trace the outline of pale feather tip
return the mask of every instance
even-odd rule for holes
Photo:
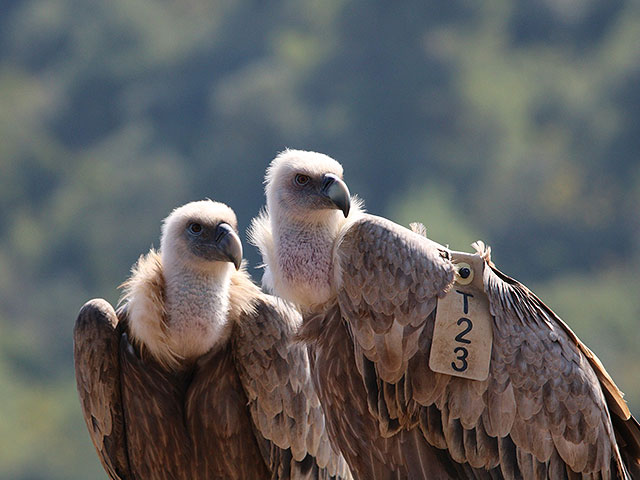
[[[409,224],[409,226],[411,231],[420,235],[426,238],[427,236],[427,230],[424,224],[423,224],[419,222],[413,222]]]
[[[495,265],[491,259],[491,247],[487,245],[481,240],[478,240],[471,245],[475,250],[477,254],[481,256],[490,266],[494,267]]]

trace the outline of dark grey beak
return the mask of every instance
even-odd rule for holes
[[[218,249],[225,259],[233,263],[237,271],[240,268],[243,256],[242,242],[232,227],[228,224],[224,223],[220,223],[217,227],[215,233],[215,241]]]
[[[350,210],[350,193],[348,187],[340,178],[335,175],[327,173],[323,177],[323,181],[321,191],[322,195],[326,197],[339,209],[343,212],[345,219],[348,215]]]

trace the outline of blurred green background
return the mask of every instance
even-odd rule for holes
[[[178,204],[208,196],[233,206],[244,229],[263,204],[262,179],[267,163],[285,146],[325,152],[342,162],[350,189],[365,199],[369,211],[403,223],[423,221],[431,238],[461,250],[480,237],[492,246],[495,264],[535,290],[603,360],[635,412],[640,415],[640,267],[640,3],[636,0],[527,0],[515,1],[409,0],[402,2],[327,0],[109,0],[1,0],[0,13],[0,479],[104,479],[81,416],[73,374],[71,333],[76,313],[85,300],[98,296],[117,301],[117,288],[138,256],[158,242],[161,220]],[[252,266],[259,262],[254,248],[244,244]]]

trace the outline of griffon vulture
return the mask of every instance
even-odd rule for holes
[[[453,252],[421,235],[382,218],[363,213],[343,181],[341,164],[319,153],[285,150],[266,169],[266,210],[252,223],[251,236],[267,264],[262,285],[296,304],[305,317],[299,336],[310,343],[312,376],[326,416],[331,439],[343,454],[356,478],[523,478],[528,479],[595,478],[640,478],[640,427],[597,357],[578,339],[571,329],[526,287],[493,267],[488,250],[478,243],[476,255]]]
[[[332,450],[325,431],[323,414],[311,381],[306,346],[289,342],[301,320],[297,311],[276,298],[261,293],[241,267],[242,248],[233,211],[226,205],[207,200],[187,204],[173,211],[163,224],[160,251],[141,256],[124,288],[123,306],[117,313],[105,300],[91,300],[81,310],[74,329],[75,361],[77,385],[85,420],[92,440],[103,465],[111,479],[192,479],[351,478],[343,458]]]

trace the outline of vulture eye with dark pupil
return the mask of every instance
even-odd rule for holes
[[[309,176],[302,174],[297,174],[295,177],[295,183],[298,185],[303,186],[307,184],[309,182],[310,178]]]
[[[189,231],[193,234],[199,235],[202,231],[202,227],[200,224],[196,223],[190,223],[188,227]]]

